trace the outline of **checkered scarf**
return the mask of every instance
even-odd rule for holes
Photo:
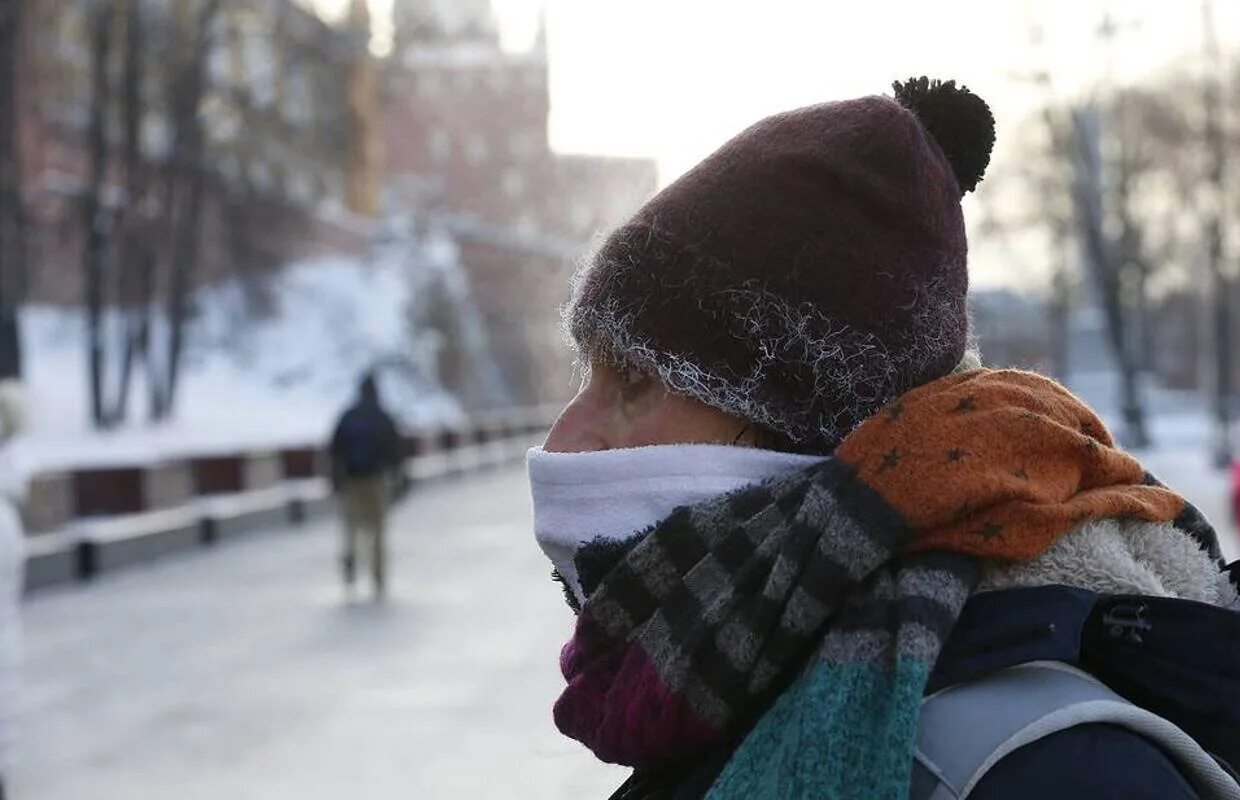
[[[649,770],[674,764],[721,745],[739,744],[708,794],[708,798],[907,798],[920,701],[935,660],[977,581],[982,557],[1031,558],[1084,519],[1120,516],[1169,521],[1187,513],[1183,499],[1154,485],[1133,460],[1117,450],[1099,420],[1061,387],[1026,373],[986,371],[940,381],[906,395],[897,405],[864,424],[831,459],[792,475],[677,511],[650,530],[623,542],[584,547],[576,561],[587,599],[560,663],[569,684],[554,709],[557,726],[605,760]]]

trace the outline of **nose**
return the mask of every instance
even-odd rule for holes
[[[608,439],[605,433],[606,425],[606,417],[600,404],[595,402],[588,391],[582,391],[564,408],[553,425],[543,446],[545,451],[566,453],[591,452],[609,449]]]

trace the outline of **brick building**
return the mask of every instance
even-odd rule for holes
[[[561,398],[570,388],[567,361],[558,332],[558,310],[567,296],[568,279],[576,261],[597,233],[618,223],[657,188],[657,171],[652,160],[557,154],[550,149],[548,134],[550,103],[545,26],[528,52],[514,53],[503,50],[489,0],[396,0],[394,7],[394,48],[384,67],[382,87],[384,171],[389,205],[414,209],[428,224],[446,227],[456,241],[476,299],[513,394],[530,403]]]
[[[205,62],[205,92],[201,107],[204,137],[204,167],[209,187],[203,230],[208,243],[225,243],[232,221],[226,214],[240,193],[255,216],[269,226],[269,240],[279,228],[291,242],[266,241],[274,259],[298,255],[307,248],[360,250],[365,240],[343,223],[348,146],[351,134],[346,98],[350,67],[366,57],[366,33],[330,25],[294,0],[265,0],[222,4],[207,32],[195,29],[203,0],[133,0],[142,3],[146,76],[140,91],[145,108],[141,122],[141,157],[154,182],[170,160],[174,134],[170,116],[171,77],[177,51],[202,34],[210,43]],[[29,286],[33,300],[71,304],[82,298],[80,198],[90,173],[89,120],[93,94],[93,43],[103,2],[84,0],[27,0],[21,129],[24,203],[27,208],[31,271]],[[120,204],[121,99],[127,2],[114,2],[109,70],[111,99],[106,122],[110,164],[104,206]],[[200,280],[210,282],[229,276],[237,260],[225,247],[208,248]],[[151,207],[148,214],[155,220],[161,208]]]
[[[346,20],[330,25],[299,0],[224,2],[212,23],[201,114],[206,142],[203,161],[211,192],[203,222],[204,257],[194,281],[211,284],[237,274],[238,256],[231,248],[241,225],[271,240],[270,265],[323,250],[364,254],[375,216],[407,214],[453,239],[510,395],[523,403],[559,398],[569,389],[566,360],[556,324],[575,260],[597,232],[618,222],[657,187],[653,161],[553,153],[548,140],[549,91],[546,40],[542,33],[528,52],[512,53],[502,48],[489,0],[394,0],[394,48],[380,60],[369,53],[370,25],[366,0],[351,0]],[[24,201],[30,223],[30,297],[39,302],[81,304],[83,296],[81,197],[91,168],[87,143],[92,95],[92,44],[99,9],[110,2],[117,11],[110,79],[120,91],[124,13],[130,2],[142,3],[150,54],[141,127],[143,158],[155,176],[168,163],[175,133],[169,119],[169,76],[178,51],[174,34],[192,30],[207,0],[27,0],[26,93],[22,98]],[[104,206],[123,206],[124,182],[116,172],[121,144],[119,110],[109,119],[110,168]],[[144,206],[154,226],[165,212],[159,203]],[[245,213],[235,214],[237,193],[246,196]]]

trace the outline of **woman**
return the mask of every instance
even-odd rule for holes
[[[608,238],[579,279],[566,320],[588,375],[530,463],[537,536],[579,618],[560,659],[568,685],[554,707],[556,724],[603,760],[635,767],[618,798],[1036,798],[1240,798],[1227,762],[1240,763],[1240,666],[1232,649],[1240,633],[1240,604],[1210,528],[1182,498],[1160,485],[1115,445],[1099,418],[1065,389],[1035,374],[981,369],[968,348],[966,241],[959,199],[982,179],[993,141],[993,119],[985,103],[962,87],[921,78],[895,85],[895,98],[872,97],[799,109],[754,124],[662,192]]]

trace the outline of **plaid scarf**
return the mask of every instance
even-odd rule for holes
[[[721,745],[740,742],[708,793],[708,798],[855,798],[903,800],[907,797],[920,701],[937,656],[978,579],[982,558],[1030,561],[1065,533],[1091,519],[1130,517],[1153,521],[1175,520],[1193,509],[1158,484],[1132,458],[1118,450],[1098,417],[1066,390],[1045,378],[1023,372],[987,370],[954,375],[912,391],[860,426],[827,461],[801,472],[674,512],[664,521],[619,546],[611,542],[583,548],[575,560],[588,598],[560,661],[568,686],[554,707],[559,730],[585,743],[600,759],[649,770],[674,764]]]

